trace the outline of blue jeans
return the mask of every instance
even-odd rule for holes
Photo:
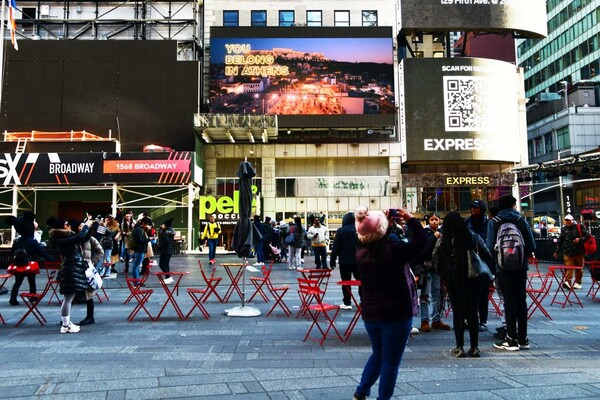
[[[396,381],[401,360],[412,326],[412,317],[407,320],[387,322],[366,322],[364,323],[372,345],[372,354],[366,364],[362,374],[361,381],[355,392],[369,397],[372,385],[380,378],[378,397],[379,400],[386,400],[391,398],[394,392]]]
[[[211,260],[215,259],[216,253],[216,248],[218,243],[218,239],[207,239],[207,243],[209,250],[209,260]]]
[[[137,279],[139,279],[140,275],[139,273],[143,260],[145,257],[146,252],[135,252],[134,255],[133,264],[132,262],[131,270],[132,278]]]
[[[109,265],[111,261],[111,257],[112,249],[104,249],[104,252],[103,263],[109,263]],[[111,267],[112,266],[108,265],[102,269],[103,270],[98,272],[102,275],[109,275],[111,270]]]
[[[257,262],[260,263],[264,263],[264,243],[261,241],[260,240],[257,244],[255,249],[256,251]]]
[[[420,304],[420,313],[422,322],[429,321],[430,317],[433,322],[439,322],[441,319],[441,308],[440,297],[441,293],[440,284],[440,275],[434,271],[427,274],[427,279],[425,287],[421,289]],[[431,306],[431,314],[430,311],[430,304]]]

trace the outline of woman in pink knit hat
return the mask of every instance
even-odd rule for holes
[[[365,207],[360,207],[355,210],[356,226],[359,242],[356,258],[361,279],[362,297],[362,317],[372,345],[372,353],[364,368],[360,383],[356,389],[353,399],[361,400],[369,396],[372,385],[379,379],[378,399],[390,399],[393,394],[401,360],[412,326],[412,319],[418,308],[415,280],[407,262],[424,251],[427,246],[427,236],[419,220],[407,211],[400,208],[397,216],[405,220],[411,233],[411,241],[388,241],[388,219],[382,211],[369,210]]]

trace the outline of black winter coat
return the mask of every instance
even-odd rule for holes
[[[166,230],[161,229],[159,230],[158,241],[158,250],[160,254],[174,254],[174,244],[175,230],[171,228],[164,229]]]
[[[64,295],[72,294],[89,290],[89,286],[85,275],[85,271],[87,267],[83,257],[82,244],[89,239],[93,230],[85,225],[79,234],[76,234],[70,230],[60,229],[53,229],[49,231],[50,245],[58,251],[61,256],[61,266],[58,275],[58,279],[60,283],[60,293]]]
[[[332,246],[330,264],[332,268],[334,267],[337,259],[339,258],[340,264],[356,264],[356,251],[358,247],[358,238],[355,223],[355,217],[353,212],[345,214],[342,220],[342,227],[338,228]]]
[[[148,249],[148,243],[151,241],[145,233],[141,225],[138,222],[135,226],[132,232],[133,239],[137,245],[132,249],[135,253],[146,253]]]

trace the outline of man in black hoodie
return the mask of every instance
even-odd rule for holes
[[[346,213],[342,220],[342,227],[338,228],[332,246],[330,262],[331,269],[335,269],[336,261],[339,256],[340,272],[341,280],[346,281],[351,280],[353,275],[355,280],[360,280],[359,276],[358,267],[356,261],[356,253],[358,242],[358,238],[355,223],[355,217],[353,212]],[[343,299],[343,303],[340,308],[346,310],[352,310],[351,286],[342,285]]]

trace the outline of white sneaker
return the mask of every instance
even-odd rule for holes
[[[352,310],[352,306],[351,305],[341,304],[339,307],[340,309],[345,310]]]
[[[414,334],[419,334],[419,329],[415,327],[412,327],[411,332],[409,333]]]
[[[174,281],[172,277],[170,277],[164,280],[165,285],[166,284],[172,284]]]
[[[303,270],[304,268],[300,266],[295,268],[297,269],[295,270]]]
[[[573,285],[573,289],[576,289],[577,290],[582,288],[582,285],[578,283],[574,283]]]
[[[65,326],[64,325],[62,326],[61,327],[60,333],[76,333],[80,331],[80,327],[70,322],[69,325]]]

